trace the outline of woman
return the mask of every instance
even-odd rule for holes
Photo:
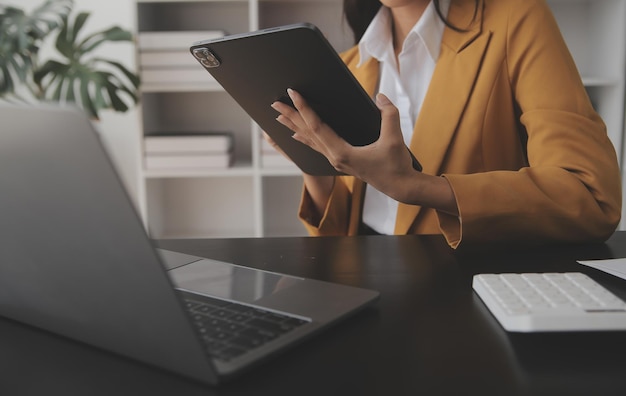
[[[299,93],[288,90],[296,109],[277,102],[271,105],[279,114],[276,120],[294,131],[294,138],[324,154],[337,169],[351,176],[321,177],[306,175],[300,216],[311,235],[354,235],[368,228],[382,234],[443,234],[452,248],[468,243],[503,241],[529,243],[602,241],[613,233],[620,219],[621,191],[617,158],[603,122],[592,107],[577,70],[548,6],[541,0],[384,0],[381,7],[377,1],[345,0],[346,16],[360,44],[341,55],[346,64],[376,101],[382,115],[380,140],[366,147],[350,147],[319,119]],[[423,166],[423,172],[413,171],[405,143]]]

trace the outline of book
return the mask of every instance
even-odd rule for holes
[[[161,155],[151,154],[145,156],[145,167],[147,170],[184,169],[214,169],[227,168],[231,166],[233,161],[233,156],[231,152],[226,153],[215,153],[193,154],[165,154]]]
[[[226,132],[213,132],[215,133],[191,134],[148,135],[144,137],[144,150],[146,154],[152,154],[197,153],[201,152],[208,153],[225,153],[231,151],[233,147],[233,134]]]
[[[184,67],[196,67],[198,64],[197,60],[187,51],[183,50],[173,50],[169,51],[140,52],[139,56],[140,68],[161,68]]]
[[[142,32],[138,33],[138,46],[140,51],[167,50],[189,50],[189,48],[194,42],[218,38],[225,36],[225,32],[221,30],[208,30],[204,31],[164,31]]]

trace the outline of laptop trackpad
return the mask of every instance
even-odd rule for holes
[[[252,302],[304,281],[304,279],[240,266],[225,262],[208,259],[203,259],[172,270],[168,272],[176,287],[189,291],[242,302]]]

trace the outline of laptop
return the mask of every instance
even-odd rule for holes
[[[154,248],[133,205],[89,120],[76,108],[53,105],[18,106],[0,104],[0,214],[0,315],[209,384],[216,384],[237,375],[277,352],[376,302],[380,294],[375,291],[253,269],[245,266]]]

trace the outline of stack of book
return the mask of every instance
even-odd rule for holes
[[[163,86],[169,84],[197,84],[206,85],[211,83],[217,84],[211,76],[190,53],[189,49],[193,42],[223,37],[226,33],[217,29],[208,31],[174,31],[140,32],[138,36],[139,59],[142,81],[144,88],[152,86]]]
[[[281,153],[279,152],[261,135],[261,151],[260,160],[262,168],[296,168],[295,164]]]
[[[217,133],[169,134],[148,135],[144,137],[145,169],[150,170],[201,170],[227,168],[233,164],[233,137],[231,133]]]

